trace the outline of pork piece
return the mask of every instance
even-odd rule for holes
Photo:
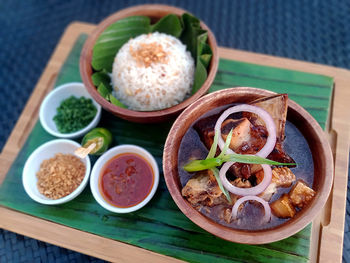
[[[249,188],[253,186],[251,184],[250,181],[242,179],[243,178],[237,178],[232,182],[231,180],[231,184],[237,187],[242,188]]]
[[[275,187],[290,187],[292,183],[296,180],[296,178],[292,171],[287,167],[276,167],[272,169],[272,176],[271,183],[273,183],[277,186]],[[256,174],[256,179],[258,185],[262,180],[263,180],[264,174],[263,170],[261,170],[257,173]]]
[[[223,140],[225,140],[230,130],[233,129],[233,135],[230,144],[230,148],[237,153],[244,154],[255,154],[265,145],[268,134],[263,121],[253,114],[246,112],[229,116],[229,118],[224,121],[222,127],[221,126]],[[282,142],[284,138],[284,132],[287,110],[287,104],[288,98],[286,94],[263,98],[250,103],[252,104],[261,107],[270,113],[274,120],[278,124],[277,133],[277,142],[274,149],[267,158],[282,163],[294,163],[294,161],[289,155],[285,153],[282,147]],[[214,129],[216,122],[220,115],[219,113],[202,119],[193,126],[198,133],[202,141],[206,146],[208,150],[211,148],[215,133]],[[261,169],[261,166],[236,163],[229,168],[229,173],[237,177],[248,179],[253,174],[257,172]],[[220,153],[219,147],[217,147],[216,156]]]
[[[201,205],[212,207],[213,206],[221,204],[224,205],[230,205],[224,194],[222,192],[218,185],[214,175],[210,170],[206,170],[197,174],[191,178],[183,188],[182,191],[182,195],[195,207]],[[242,188],[247,188],[251,187],[251,183],[247,180],[242,180],[241,178],[237,178],[233,181],[229,181],[232,185]],[[233,203],[239,198],[230,192],[230,196]]]
[[[183,188],[182,191],[182,195],[190,202],[192,206],[196,206],[203,205],[211,207],[218,204],[228,204],[228,201],[225,196],[220,189],[213,174],[210,170],[206,170],[197,174],[191,178]]]
[[[281,218],[293,218],[296,213],[296,211],[288,195],[289,194],[283,194],[279,199],[271,203],[270,206],[273,214],[278,217]]]
[[[224,222],[231,223],[232,219],[232,208],[225,208],[223,211],[223,219],[226,221]]]
[[[247,179],[253,174],[257,174],[257,177],[262,177],[258,180],[257,184],[263,177],[263,173],[261,165],[254,164],[234,163],[229,169],[230,173],[237,177],[241,177]],[[282,163],[295,163],[292,157],[291,157],[284,151],[280,142],[277,142],[274,149],[267,158],[268,159]],[[275,181],[277,178],[277,170],[282,169],[278,172],[280,179],[284,181],[282,181],[277,183],[277,187],[280,187],[283,183],[284,187],[290,187],[291,183],[295,181],[295,176],[288,167],[283,167],[275,170]],[[290,165],[289,167],[296,167],[296,165]],[[245,154],[239,151],[237,153]],[[246,154],[254,154],[250,152]],[[283,175],[279,174],[281,173],[286,173]]]
[[[291,157],[283,150],[281,142],[277,142],[274,149],[273,150],[268,156],[267,159],[283,163],[295,163],[295,162],[292,157]],[[296,165],[292,165],[288,167],[296,167]]]
[[[220,112],[219,114],[215,114],[201,119],[195,123],[193,127],[197,132],[200,137],[201,140],[207,148],[208,149],[210,149],[214,139],[215,131],[214,132],[215,125],[217,120],[221,114]],[[217,156],[220,152],[220,150],[218,146],[217,149]]]
[[[267,111],[271,115],[274,120],[276,127],[277,137],[279,141],[283,141],[285,136],[285,126],[287,114],[288,104],[288,94],[279,94],[277,95],[271,96],[258,99],[250,103],[252,105],[257,106]],[[243,116],[248,118],[255,126],[260,125],[265,126],[264,121],[254,114],[246,112],[247,113],[243,113]]]
[[[290,187],[292,184],[296,179],[296,178],[292,171],[287,167],[277,167],[272,169],[272,183],[273,181],[276,185],[276,187]]]
[[[293,205],[299,208],[303,208],[305,206],[312,200],[316,193],[314,190],[307,186],[307,184],[301,180],[298,180],[289,193],[289,197]]]
[[[270,201],[273,195],[277,192],[277,188],[275,183],[272,182],[262,193],[258,195],[261,198],[268,202]]]
[[[268,202],[277,191],[278,186],[279,187],[290,187],[292,183],[296,180],[296,178],[292,171],[287,167],[276,167],[272,169],[272,177],[270,185],[267,187],[263,193],[259,194],[259,196],[263,199]],[[264,174],[263,170],[260,170],[259,172],[255,174],[257,184],[258,184],[263,180]]]
[[[227,136],[232,128],[233,132],[230,144],[230,148],[237,151],[240,146],[245,142],[249,142],[251,139],[250,132],[251,128],[250,127],[251,123],[245,118],[239,119],[228,119],[224,121],[221,127],[222,131],[222,137],[225,142],[227,137]],[[199,134],[201,139],[207,148],[210,149],[212,144],[213,144],[215,133],[214,127],[217,119],[220,115],[216,115],[215,123],[213,120],[213,125],[206,125],[201,121],[194,126]],[[218,146],[217,151],[217,155],[221,152]],[[212,118],[208,117],[210,122]]]
[[[222,124],[222,137],[225,142],[231,129],[233,129],[232,132],[232,137],[230,143],[230,147],[233,151],[237,152],[242,144],[245,143],[249,142],[251,139],[250,131],[251,129],[251,125],[250,121],[246,118],[236,120],[230,119],[225,120]]]
[[[230,183],[237,187],[244,188],[248,188],[252,187],[250,181],[242,179],[243,178],[237,178],[233,181]],[[228,223],[231,223],[232,219],[231,217],[232,209],[232,204],[230,207],[226,207],[223,209],[223,213],[221,217]],[[233,205],[240,197],[231,193],[230,195],[232,200]],[[238,209],[240,212],[241,210],[244,206],[242,203]]]

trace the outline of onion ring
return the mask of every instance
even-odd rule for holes
[[[241,112],[248,112],[253,113],[257,115],[262,118],[265,123],[268,133],[268,137],[266,142],[262,149],[254,155],[256,155],[265,158],[271,153],[275,146],[276,142],[276,127],[274,122],[270,114],[261,108],[255,106],[244,104],[231,107],[224,111],[218,119],[215,125],[215,130],[218,134],[218,144],[220,149],[222,150],[224,146],[224,142],[221,135],[221,126],[224,120],[230,115],[234,113]],[[229,148],[227,152],[232,154],[236,152]]]
[[[234,194],[241,196],[248,196],[257,195],[261,193],[267,188],[271,181],[272,177],[272,171],[270,166],[265,164],[261,165],[263,169],[264,173],[264,177],[262,181],[257,185],[253,187],[247,188],[243,188],[237,187],[233,185],[228,181],[226,177],[226,173],[230,166],[234,164],[234,162],[227,162],[221,167],[219,175],[223,185],[228,191]]]
[[[261,198],[256,196],[246,196],[237,200],[232,209],[231,217],[234,219],[238,218],[237,217],[238,211],[239,206],[243,203],[251,200],[256,201],[262,204],[264,208],[265,212],[265,214],[263,220],[265,222],[269,222],[271,218],[271,209],[268,203],[269,202],[267,202]]]

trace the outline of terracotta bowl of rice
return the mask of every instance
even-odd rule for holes
[[[125,9],[113,14],[102,21],[90,35],[85,43],[80,56],[80,71],[83,82],[91,96],[106,110],[119,117],[129,121],[143,123],[152,123],[161,122],[172,119],[178,115],[188,106],[207,93],[215,77],[218,66],[218,58],[217,44],[214,36],[210,29],[200,20],[201,29],[206,30],[208,35],[207,42],[211,49],[212,56],[207,69],[207,77],[204,82],[195,93],[191,92],[197,62],[179,39],[163,33],[155,32],[151,34],[145,34],[132,38],[120,48],[114,59],[112,72],[108,72],[111,79],[112,92],[114,97],[127,107],[116,106],[101,95],[93,81],[92,76],[95,71],[92,65],[94,45],[101,34],[112,24],[122,19],[133,16],[144,16],[149,17],[152,25],[168,14],[174,14],[179,17],[187,11],[167,5],[141,5]],[[152,53],[151,62],[148,55],[143,55]],[[151,67],[152,59],[156,61]]]

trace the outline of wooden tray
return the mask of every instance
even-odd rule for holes
[[[343,238],[346,202],[348,159],[350,128],[347,116],[350,106],[347,101],[350,97],[350,90],[346,87],[350,80],[350,71],[327,66],[320,65],[264,55],[223,48],[219,48],[220,58],[233,59],[251,63],[302,71],[330,76],[334,78],[335,86],[330,120],[327,127],[328,132],[335,159],[335,176],[333,190],[326,207],[313,224],[311,243],[310,261],[334,261],[341,262],[342,258]],[[111,261],[132,262],[139,260],[143,262],[170,262],[179,260],[152,252],[141,248],[74,229],[8,209],[0,206],[0,227],[47,242]],[[0,183],[1,183],[37,120],[39,105],[43,98],[52,88],[58,73],[76,40],[81,33],[89,33],[94,29],[94,25],[82,23],[73,23],[66,30],[38,83],[35,88],[25,108],[9,138],[0,156]]]

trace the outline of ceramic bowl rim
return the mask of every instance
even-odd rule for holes
[[[153,197],[158,187],[159,181],[159,170],[158,165],[155,159],[151,153],[145,149],[139,146],[130,144],[123,144],[111,148],[99,157],[99,158],[95,163],[92,170],[90,180],[90,188],[94,198],[98,204],[107,210],[116,213],[128,213],[136,211],[140,209],[146,205]],[[151,166],[153,170],[154,178],[153,184],[151,190],[145,199],[139,203],[133,206],[124,208],[114,206],[110,204],[105,200],[100,191],[99,182],[99,178],[101,175],[101,171],[106,163],[115,156],[123,153],[136,153],[140,155],[148,161]]]
[[[67,92],[74,87],[85,90],[84,84],[80,82],[70,82],[61,85],[49,92],[49,93],[44,99],[41,104],[39,112],[39,119],[41,124],[46,131],[50,134],[56,137],[70,139],[77,138],[83,135],[93,128],[96,127],[101,117],[102,108],[93,98],[90,94],[88,94],[93,103],[97,110],[96,114],[92,121],[88,125],[81,129],[75,132],[69,133],[62,133],[58,131],[51,129],[47,122],[46,109],[51,106],[50,102],[56,94],[60,93],[66,90]],[[68,93],[67,97],[75,94]]]
[[[46,148],[50,147],[50,146],[62,143],[66,143],[70,144],[75,147],[80,147],[80,144],[74,141],[67,139],[54,139],[43,144],[36,148],[30,155],[26,161],[23,169],[22,176],[22,184],[26,192],[31,199],[39,203],[49,205],[53,205],[62,204],[72,200],[78,196],[85,188],[89,180],[91,168],[91,164],[89,156],[85,157],[84,159],[86,162],[86,169],[83,181],[80,184],[72,193],[66,196],[59,199],[50,199],[42,197],[39,197],[35,194],[32,191],[27,183],[26,177],[30,175],[29,174],[31,169],[31,164],[39,154],[39,158],[43,151],[44,152]],[[43,157],[42,161],[51,157]]]

